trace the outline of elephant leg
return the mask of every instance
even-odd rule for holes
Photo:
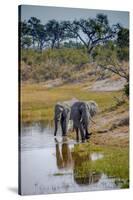
[[[75,128],[76,132],[76,140],[79,141],[79,129],[77,128]]]
[[[91,134],[88,130],[88,126],[89,125],[85,126],[86,137],[85,135],[86,139],[89,139],[92,133]]]
[[[91,134],[89,133],[88,128],[88,123],[84,122],[83,121],[83,125],[85,132],[85,138],[88,139],[89,139]]]
[[[59,122],[59,120],[55,119],[55,127],[54,136],[56,136],[58,128]]]
[[[83,143],[85,139],[84,130],[83,124],[80,122],[79,121],[79,126],[81,137]]]
[[[61,124],[62,137],[64,132],[63,121],[63,117],[61,117],[60,126]]]
[[[86,132],[85,138],[88,139],[90,138],[90,135],[88,131],[88,127],[86,125],[85,130],[85,134]]]
[[[66,136],[67,130],[67,124],[66,119],[63,118],[65,117],[61,117],[61,126],[62,132],[62,136]]]

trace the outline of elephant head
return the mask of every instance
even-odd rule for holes
[[[85,101],[83,102],[82,102],[80,107],[79,108],[81,116],[81,121],[84,121],[84,123],[89,123],[90,119],[91,118],[95,116],[98,110],[98,104],[97,106],[96,102],[92,101]]]
[[[91,117],[94,117],[98,111],[98,106],[96,102],[94,101],[89,101],[87,102],[88,110],[89,112]]]

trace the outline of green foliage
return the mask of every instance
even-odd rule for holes
[[[28,78],[33,80],[39,82],[60,77],[61,77],[66,80],[67,79],[72,75],[72,70],[75,68],[72,66],[80,66],[88,62],[88,56],[85,50],[83,49],[75,49],[66,48],[62,49],[52,49],[54,50],[48,49],[46,50],[41,53],[37,51],[35,51],[31,49],[22,51],[22,60],[23,66],[21,66],[22,80],[28,80]],[[69,66],[69,72],[67,67],[65,66]],[[26,70],[29,68],[30,66],[30,70]]]
[[[129,30],[125,28],[121,27],[120,28],[120,29],[117,35],[117,43],[120,48],[130,47],[129,46]]]
[[[121,61],[122,60],[128,61],[129,59],[129,30],[125,28],[120,27],[120,29],[118,33],[116,42],[118,46],[118,52],[117,50],[118,57]]]
[[[113,64],[117,62],[118,58],[117,60],[117,49],[113,43],[114,42],[109,41],[111,42],[109,42],[105,45],[100,46],[102,45],[100,45],[96,47],[92,55],[94,60],[100,65],[105,65],[105,66],[109,64]]]
[[[91,55],[95,47],[100,44],[103,44],[109,40],[115,37],[117,32],[116,33],[116,28],[117,26],[115,25],[111,27],[109,24],[107,16],[103,14],[99,14],[95,17],[97,18],[91,18],[85,19],[75,20],[72,22],[68,21],[65,23],[66,27],[67,30],[75,35],[75,38],[77,38],[83,43],[87,50],[89,56],[90,55]]]
[[[129,60],[129,48],[128,47],[124,47],[122,48],[118,48],[117,52],[117,56],[120,61],[124,61],[122,60],[127,61]]]
[[[21,40],[21,45],[23,48],[27,48],[27,49],[31,46],[32,42],[30,37],[26,36],[24,36]]]
[[[95,47],[100,44],[103,44],[109,40],[115,38],[115,37],[117,33],[117,25],[110,26],[108,21],[108,17],[103,14],[99,14],[94,18],[82,19],[78,20],[68,21],[62,21],[60,22],[54,19],[48,21],[47,23],[43,24],[41,23],[40,19],[36,18],[37,17],[32,17],[27,21],[21,22],[20,24],[21,30],[21,34],[22,38],[27,36],[32,38],[32,48],[40,50],[44,49],[46,45],[47,46],[53,49],[54,48],[59,48],[64,45],[65,42],[68,47],[76,48],[75,47],[76,43],[77,48],[78,48],[83,45],[87,50],[89,56],[90,55]],[[123,31],[119,32],[119,41],[117,42],[121,42],[121,39],[125,33],[126,32]],[[73,42],[76,38],[76,42],[75,45]],[[22,45],[22,49],[26,47]]]
[[[129,186],[129,157],[128,148],[110,147],[99,146],[100,149],[102,154],[104,155],[103,158],[94,161],[90,161],[92,160],[87,158],[91,157],[89,155],[96,151],[94,151],[97,146],[91,144],[91,142],[88,144],[84,145],[82,144],[77,148],[74,147],[73,152],[73,156],[78,160],[80,160],[79,164],[77,164],[74,170],[74,172],[75,178],[76,178],[80,179],[89,177],[90,174],[107,174],[108,177],[113,177],[116,179],[116,183],[119,180],[122,188],[128,188]],[[82,157],[82,161],[81,159]]]
[[[129,82],[125,85],[124,90],[124,92],[127,97],[129,96]]]

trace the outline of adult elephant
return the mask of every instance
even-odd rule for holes
[[[71,108],[68,104],[64,103],[57,103],[55,106],[55,113],[54,117],[55,127],[54,136],[56,136],[59,125],[59,123],[60,123],[62,131],[62,136],[66,136],[68,129],[68,125],[70,117],[70,114]]]
[[[80,101],[76,102],[72,105],[71,110],[70,118],[73,122],[73,127],[76,131],[76,136],[78,141],[79,139],[79,130],[80,132],[82,141],[86,140],[84,139],[89,139],[90,135],[89,131],[88,130],[91,119],[97,112],[97,108],[98,108],[97,104],[93,101]]]

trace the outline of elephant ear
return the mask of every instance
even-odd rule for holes
[[[63,104],[57,103],[55,106],[55,114],[54,118],[58,120],[60,120],[61,116],[62,113],[64,109],[62,105]]]
[[[70,112],[70,108],[68,107],[66,107],[64,108],[62,113],[63,117],[65,117],[69,116]]]
[[[57,103],[55,106],[55,111],[60,112],[62,112],[64,109],[63,105],[61,103]]]
[[[88,109],[90,113],[91,117],[95,116],[98,111],[98,104],[97,106],[96,102],[92,101],[89,101],[88,104]]]

